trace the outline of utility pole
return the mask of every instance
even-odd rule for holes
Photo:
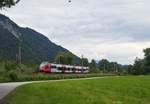
[[[116,73],[116,66],[114,62],[114,70]]]
[[[21,54],[22,56],[21,51],[21,40],[19,40],[18,53],[18,60],[20,65],[22,63],[22,59]]]
[[[59,63],[60,65],[61,56],[59,56]]]
[[[21,43],[19,39],[18,47],[17,51],[18,49],[18,53],[16,55],[16,60],[18,64],[21,64],[22,63],[21,52]]]
[[[118,65],[116,63],[116,73],[118,73]]]
[[[114,63],[114,71],[117,73],[118,72],[117,67],[117,63]]]
[[[18,40],[18,51],[17,60],[18,64],[21,64],[22,62],[22,50],[21,52],[22,48],[21,49],[22,45],[22,33],[21,35],[19,32],[18,37],[16,37]]]
[[[82,73],[83,71],[83,55],[81,55],[81,59],[82,69]]]
[[[103,73],[105,73],[106,66],[104,62],[104,66]]]

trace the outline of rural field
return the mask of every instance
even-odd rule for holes
[[[14,91],[7,96],[4,101],[7,104],[150,104],[150,76],[129,76],[127,77],[109,77],[92,79],[84,80],[72,80],[57,82],[38,83],[25,85],[19,87]]]

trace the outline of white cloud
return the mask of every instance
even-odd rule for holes
[[[133,62],[136,56],[141,57],[142,59],[143,55],[142,51],[144,47],[145,48],[149,47],[150,43],[150,30],[149,32],[150,24],[150,15],[149,13],[150,1],[146,0],[114,0],[116,1],[110,0],[72,0],[72,3],[68,3],[68,0],[58,0],[60,1],[52,0],[44,0],[42,1],[38,0],[22,0],[18,5],[12,8],[7,11],[3,11],[3,13],[9,16],[13,20],[17,23],[22,26],[27,26],[33,28],[38,31],[44,34],[56,43],[65,47],[80,56],[83,54],[90,59],[95,58],[97,59],[106,58],[110,59],[112,61],[117,61],[123,64],[128,64]]]

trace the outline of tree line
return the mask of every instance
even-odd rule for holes
[[[111,62],[106,59],[104,59],[97,61],[93,59],[92,59],[90,63],[89,60],[86,58],[80,58],[80,60],[76,60],[73,54],[69,52],[62,52],[60,53],[56,56],[56,57],[54,62],[58,64],[62,64],[75,65],[86,66],[90,68],[90,72],[97,73],[101,72],[106,73],[110,73],[108,72],[114,73],[118,73],[123,72],[124,66],[121,65],[116,62]]]
[[[150,48],[145,49],[143,50],[144,54],[144,59],[142,59],[136,58],[134,64],[135,65],[129,65],[128,68],[128,72],[129,74],[138,75],[149,74],[150,72]]]
[[[123,65],[119,64],[116,62],[111,62],[106,59],[102,59],[98,61],[97,61],[93,59],[92,59],[90,63],[87,58],[81,58],[79,62],[76,61],[72,53],[68,52],[63,52],[58,54],[55,59],[55,63],[62,64],[77,65],[84,66],[88,66],[90,68],[90,72],[97,73],[116,73],[120,74],[121,73],[137,75],[149,74],[150,72],[150,48],[148,48],[143,50],[144,54],[144,59],[142,59],[136,58],[136,59],[133,65]]]

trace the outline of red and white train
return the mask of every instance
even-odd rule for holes
[[[45,62],[41,63],[41,64],[39,68],[40,72],[51,73],[88,73],[89,71],[89,67],[76,66],[68,65],[58,64],[54,64],[46,62]]]

